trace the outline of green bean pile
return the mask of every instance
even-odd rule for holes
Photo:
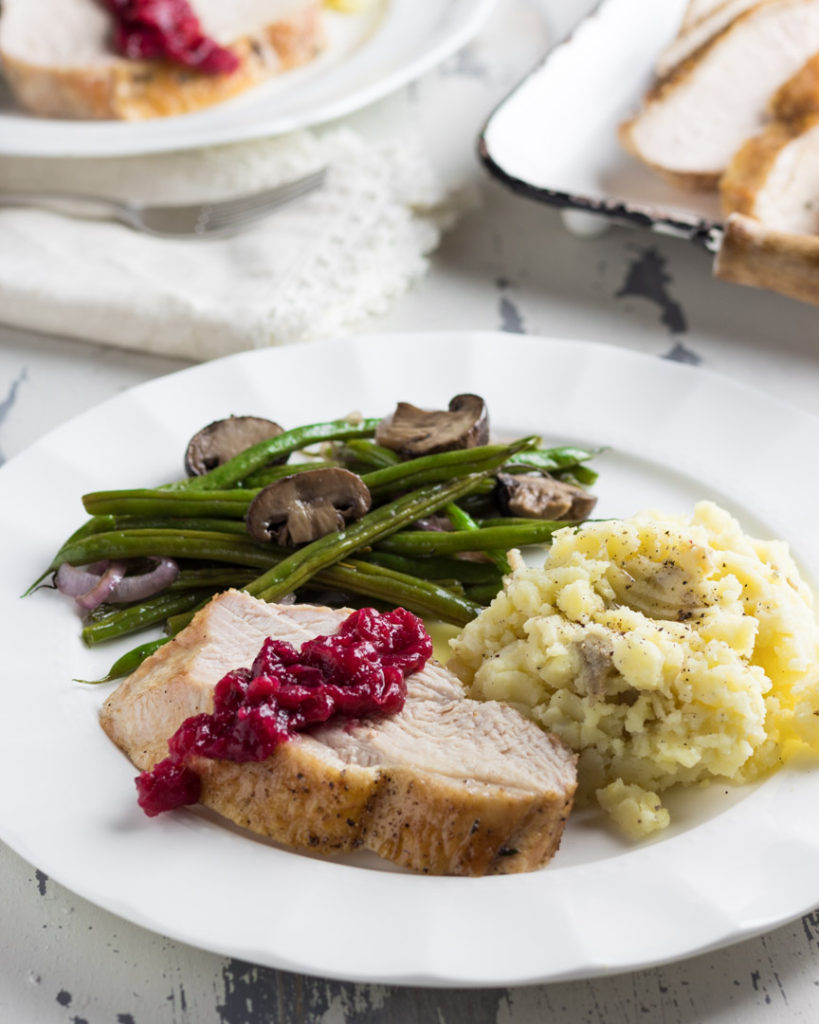
[[[105,681],[130,673],[146,656],[186,626],[196,612],[212,595],[233,586],[271,603],[295,593],[297,599],[336,599],[338,603],[402,606],[426,618],[463,626],[500,590],[509,548],[546,542],[566,521],[481,518],[497,472],[546,472],[587,487],[597,476],[586,464],[596,452],[571,447],[540,449],[538,437],[526,437],[505,445],[488,444],[405,460],[373,440],[379,419],[354,421],[345,419],[297,427],[248,448],[209,472],[155,488],[99,491],[82,496],[88,520],[65,541],[29,594],[63,565],[84,566],[104,560],[126,560],[134,566],[142,559],[163,556],[176,559],[180,570],[175,581],[153,597],[123,605],[103,604],[86,615],[81,639],[92,646],[162,624],[167,635],[131,650],[111,667]],[[342,466],[359,474],[372,495],[371,511],[344,527],[294,549],[257,541],[245,529],[245,514],[256,493],[274,480],[319,466]],[[417,521],[433,515],[446,515],[452,529],[435,531],[413,528]],[[273,459],[299,452],[304,462],[271,466]]]

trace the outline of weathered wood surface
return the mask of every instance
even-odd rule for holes
[[[366,986],[302,977],[204,953],[141,930],[76,898],[4,848],[0,855],[3,871],[2,938],[0,948],[0,1021],[7,1024],[336,1024],[525,1024],[549,1020],[550,1024],[752,1024],[784,1020],[814,1024],[819,1014],[819,911],[762,937],[681,963],[610,978],[511,989],[429,990],[384,986]]]

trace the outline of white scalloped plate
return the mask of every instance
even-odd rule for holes
[[[347,15],[327,11],[328,47],[322,55],[307,66],[276,77],[233,100],[197,113],[138,122],[57,120],[31,117],[15,107],[10,97],[0,100],[0,154],[20,156],[119,156],[193,148],[276,135],[325,122],[366,106],[420,76],[464,45],[481,27],[496,0],[379,0],[371,12]]]
[[[757,535],[786,537],[813,584],[819,569],[819,483],[813,472],[818,419],[698,369],[595,344],[479,333],[376,336],[244,353],[157,380],[122,394],[55,431],[0,469],[0,548],[3,637],[0,731],[0,836],[29,861],[78,894],[138,924],[199,947],[278,968],[343,979],[430,985],[491,986],[593,976],[665,962],[739,940],[788,920],[819,904],[819,771],[795,764],[754,788],[695,790],[673,804],[674,826],[655,841],[632,847],[609,832],[595,815],[573,816],[553,865],[531,874],[475,879],[414,876],[362,855],[334,863],[291,852],[220,825],[214,817],[188,810],[149,820],[136,807],[132,768],[101,732],[96,713],[109,688],[83,686],[72,678],[96,678],[129,641],[112,650],[86,651],[71,604],[49,590],[18,598],[82,517],[79,495],[94,488],[155,484],[179,476],[185,441],[201,424],[231,412],[267,413],[288,426],[333,417],[357,409],[378,416],[401,398],[437,407],[461,390],[485,395],[497,433],[541,433],[550,441],[612,446],[600,460],[600,514],[630,514],[649,505],[685,512],[700,498],[717,499]],[[777,478],[799,480],[800,502],[782,501],[761,481],[759,467],[776,467]]]

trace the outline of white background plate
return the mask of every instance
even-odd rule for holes
[[[622,149],[618,142],[618,125],[641,107],[643,97],[654,77],[654,61],[665,45],[677,34],[687,0],[664,0],[660,3],[647,3],[643,0],[602,0],[598,7],[524,79],[491,116],[481,137],[481,154],[490,171],[515,190],[552,205],[588,211],[711,243],[711,230],[721,219],[718,201],[715,195],[677,190]]]
[[[79,495],[94,488],[156,484],[179,476],[185,442],[202,424],[230,412],[267,414],[288,425],[335,417],[354,409],[378,416],[400,399],[442,407],[456,391],[479,391],[489,403],[496,434],[540,432],[547,441],[612,446],[600,460],[600,515],[629,514],[649,505],[685,512],[700,498],[714,498],[736,514],[751,533],[785,536],[814,586],[819,565],[815,520],[819,483],[812,472],[817,420],[701,370],[600,345],[482,333],[381,336],[251,352],[183,371],[128,391],[53,432],[0,469],[0,565],[0,615],[4,624],[0,729],[0,837],[28,860],[78,894],[136,923],[191,944],[265,965],[343,979],[436,985],[489,986],[589,976],[669,961],[765,930],[819,904],[819,817],[811,812],[819,796],[819,772],[793,766],[755,788],[695,791],[673,805],[675,825],[659,839],[633,848],[615,836],[594,815],[573,817],[554,863],[542,872],[474,880],[409,876],[365,856],[327,863],[247,837],[191,810],[148,820],[136,807],[132,768],[101,732],[96,713],[110,687],[85,687],[71,678],[96,678],[132,640],[102,651],[85,651],[71,604],[50,591],[18,596],[46,565],[61,540],[83,520]],[[781,501],[761,480],[759,467],[776,467],[777,479],[799,480],[800,502]]]
[[[307,66],[282,75],[229,102],[189,115],[138,122],[50,120],[29,116],[15,108],[9,97],[0,106],[0,154],[43,156],[115,156],[183,149],[277,135],[339,117],[373,102],[415,78],[460,48],[478,31],[495,0],[380,0],[371,14],[346,15],[326,12],[329,40],[327,51]]]

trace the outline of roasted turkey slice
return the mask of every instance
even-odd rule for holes
[[[737,213],[756,218],[770,230],[798,234],[819,234],[819,117],[815,116],[797,123],[772,123],[761,133],[747,141],[738,151],[722,178],[720,188],[723,209],[726,216]]]
[[[621,127],[621,141],[628,150],[674,183],[689,188],[713,189],[741,143],[763,127],[772,95],[819,51],[819,0],[765,0],[732,21],[730,25],[658,83],[647,98],[643,110]]]
[[[333,721],[284,743],[266,761],[245,763],[195,758],[188,763],[202,778],[201,802],[241,826],[286,844],[326,854],[366,848],[411,870],[439,874],[478,875],[532,870],[547,863],[558,847],[576,787],[575,756],[558,739],[543,732],[509,705],[466,700],[459,680],[433,660],[422,671],[409,676],[405,708],[396,716],[358,721]],[[161,648],[115,691],[102,708],[100,724],[139,769],[148,769],[167,755],[167,741],[187,716],[211,710],[213,687],[227,671],[251,663],[267,635],[298,644],[316,635],[334,632],[345,613],[325,608],[267,605],[236,590],[215,597],[175,639]]]
[[[678,35],[665,47],[655,62],[655,70],[658,76],[664,77],[685,60],[723,31],[739,16],[758,4],[759,0],[703,0],[703,2],[690,4]]]
[[[740,284],[768,289],[797,300],[819,305],[819,236],[797,234],[774,230],[756,219],[739,214],[732,214],[725,223],[723,240],[714,263],[714,272],[718,278]]]
[[[326,44],[321,0],[198,0],[192,5],[206,36],[231,49],[238,61],[238,68],[230,74],[201,74],[159,59],[125,59],[113,49],[114,21],[103,3],[96,0],[3,0],[0,21],[0,53],[4,77],[20,105],[35,115],[63,118],[136,120],[192,112],[232,98],[283,71],[312,61]]]

